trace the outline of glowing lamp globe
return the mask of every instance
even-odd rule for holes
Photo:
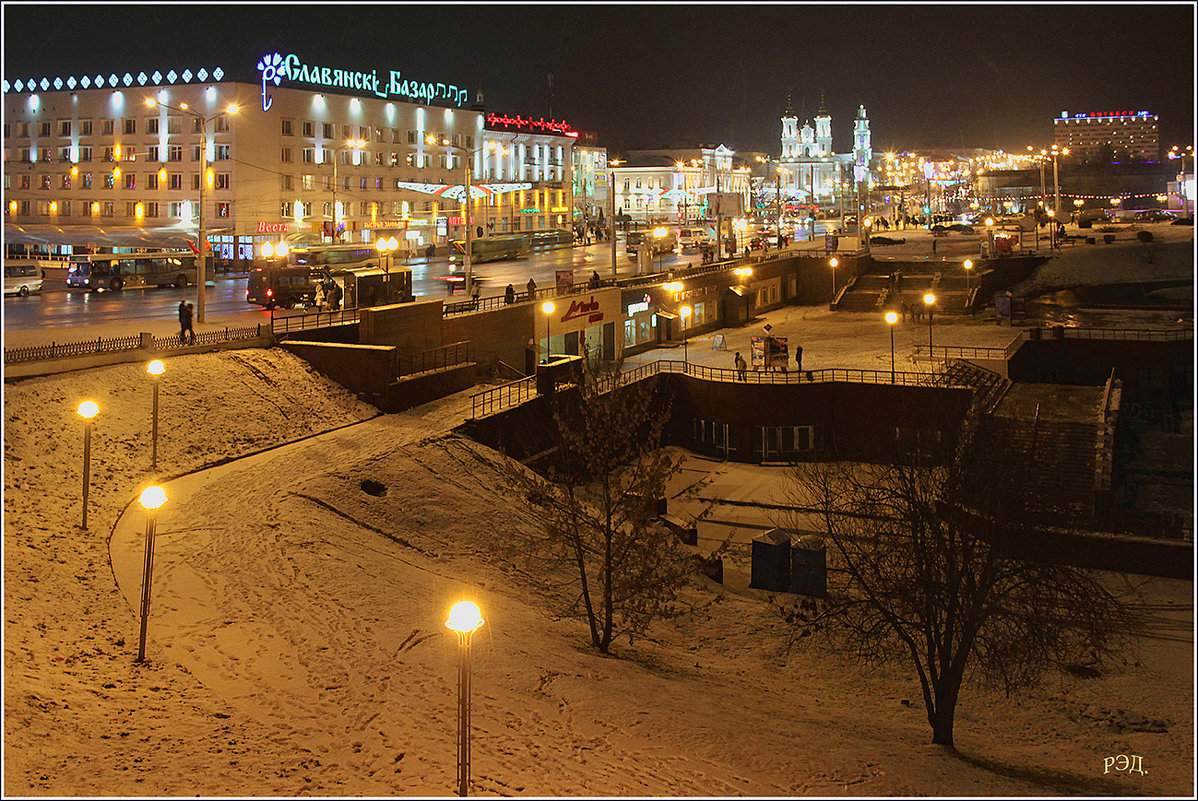
[[[834,268],[838,266],[838,259],[834,258],[833,258],[829,260],[830,267]]]
[[[555,311],[556,305],[551,301],[545,301],[541,307],[542,312],[546,314],[551,314]]]
[[[485,622],[477,605],[469,601],[460,601],[451,608],[449,616],[445,623],[446,627],[458,633],[470,633],[481,627]]]
[[[78,406],[77,413],[81,416],[87,419],[93,418],[99,413],[98,405],[92,401],[85,401]]]
[[[144,508],[152,510],[156,509],[165,503],[168,499],[163,489],[158,486],[150,486],[143,491],[139,497],[139,502]]]
[[[165,369],[164,363],[160,360],[153,360],[147,365],[146,372],[152,375],[158,376],[164,373]]]
[[[934,294],[929,293],[924,295],[923,300],[926,305],[931,305],[936,302],[936,298]]]
[[[887,323],[891,324],[895,324],[898,320],[898,315],[892,311],[885,314],[885,319]]]

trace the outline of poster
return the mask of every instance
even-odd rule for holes
[[[574,278],[573,270],[556,270],[556,285],[558,292],[567,293],[571,292],[573,288]]]
[[[712,349],[715,350],[726,350],[725,336],[720,333],[714,334]]]
[[[786,337],[751,337],[751,367],[756,370],[763,369],[769,370],[773,369],[785,371],[788,366],[788,341]]]

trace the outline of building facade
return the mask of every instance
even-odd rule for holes
[[[825,109],[822,98],[820,107],[813,119],[798,127],[799,118],[795,115],[789,99],[782,119],[781,148],[777,166],[783,168],[781,191],[785,197],[794,198],[803,203],[827,203],[838,197],[844,185],[866,181],[874,158],[869,121],[864,106],[859,106],[853,124],[853,148],[851,152],[838,154],[833,151],[832,136],[832,117]]]
[[[262,244],[291,234],[332,241],[335,221],[337,241],[370,242],[381,236],[398,236],[411,250],[464,237],[464,168],[470,164],[472,216],[487,230],[533,230],[570,227],[574,136],[567,131],[534,125],[488,124],[488,115],[455,85],[404,80],[398,71],[357,72],[308,64],[293,54],[269,53],[256,61],[257,82],[233,80],[220,68],[89,77],[4,82],[4,175],[6,240],[101,249],[116,247],[180,247],[196,239],[201,183],[204,179],[204,229],[218,259],[252,259]]]
[[[751,184],[749,168],[734,165],[735,152],[721,144],[686,148],[672,148],[628,151],[628,164],[613,167],[616,211],[638,222],[655,222],[714,221],[719,215],[728,218],[743,215],[749,206]]]
[[[1158,117],[1148,111],[1129,111],[1074,113],[1063,111],[1054,121],[1054,144],[1061,148],[1068,148],[1075,159],[1088,160],[1109,157],[1117,161],[1158,161],[1160,156],[1159,150]]]

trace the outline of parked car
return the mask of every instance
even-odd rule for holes
[[[1134,220],[1144,222],[1170,222],[1177,218],[1175,215],[1168,211],[1160,209],[1149,209],[1151,210],[1141,211],[1135,215]]]
[[[1176,219],[1172,221],[1171,225],[1193,226],[1193,217],[1182,217]]]
[[[41,291],[43,284],[43,271],[36,263],[25,263],[16,262],[4,264],[4,283],[3,294],[8,295],[17,295],[24,297],[33,292]]]
[[[692,253],[701,250],[704,243],[710,243],[711,239],[702,229],[694,228],[683,228],[678,231],[678,242],[681,248],[682,253]]]

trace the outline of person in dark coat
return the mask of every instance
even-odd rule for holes
[[[505,289],[504,296],[504,303],[508,305],[513,304],[515,300],[515,293],[513,285],[509,283]]]
[[[530,300],[534,299],[537,287],[534,279],[530,277],[530,278],[526,286],[529,301]]]
[[[593,274],[588,283],[588,289],[599,289],[602,285],[602,280],[599,275],[597,271],[594,271]]]
[[[186,344],[186,333],[189,326],[187,305],[186,301],[181,300],[178,306],[177,313],[180,329],[179,338],[181,344]]]
[[[802,371],[802,365],[803,347],[797,344],[795,352],[796,369],[801,375]]]
[[[180,339],[183,344],[185,335],[188,337],[187,344],[195,345],[195,334],[192,326],[193,324],[194,306],[189,301],[181,312],[181,330]]]
[[[747,381],[746,377],[747,363],[741,355],[740,352],[736,352],[734,359],[735,368],[740,381]]]

